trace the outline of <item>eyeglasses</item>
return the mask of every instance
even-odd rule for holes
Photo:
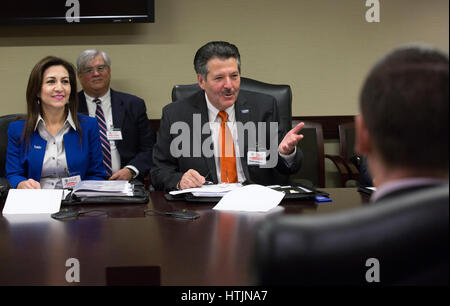
[[[89,74],[93,73],[95,69],[98,73],[101,73],[105,71],[110,67],[106,65],[100,65],[96,67],[89,67],[82,69],[82,73]]]

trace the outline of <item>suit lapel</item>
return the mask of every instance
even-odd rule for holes
[[[111,99],[111,107],[112,111],[113,123],[115,128],[120,128],[123,126],[123,122],[125,111],[122,99],[118,96],[116,92],[111,89],[110,91]]]
[[[78,113],[84,114],[89,116],[88,110],[87,108],[87,104],[85,96],[84,91],[80,91],[78,95]]]
[[[209,133],[201,133],[201,144],[203,145],[208,137],[211,137],[211,132],[209,128],[209,120],[208,111],[206,103],[205,94],[202,90],[199,95],[201,95],[197,100],[199,103],[195,106],[199,109],[201,116],[201,128],[206,125]],[[217,174],[214,155],[211,157],[204,157],[208,170],[208,174],[206,178],[207,180],[211,180],[216,183],[218,182]],[[201,173],[202,175],[206,175],[206,173]]]
[[[41,167],[29,167],[30,171],[29,177],[34,178],[38,181],[40,181],[42,170],[42,166],[43,164],[46,147],[47,142],[41,137],[36,130],[32,135],[30,143],[30,164],[41,165]]]
[[[73,166],[78,163],[75,161],[80,158],[81,158],[82,154],[81,153],[82,148],[80,144],[79,145],[79,140],[78,133],[70,127],[70,131],[63,136],[66,156],[66,160],[69,173],[69,176],[77,174],[75,172],[71,172],[77,167]]]
[[[243,125],[240,126],[245,126],[246,123],[250,121],[252,122],[256,122],[253,117],[253,113],[247,100],[244,95],[243,96],[240,91],[237,101],[235,103],[235,111],[236,123],[239,122]],[[243,154],[240,158],[243,171],[247,180],[250,178],[248,170],[247,159],[248,145],[248,141],[244,140],[239,143],[244,143]],[[240,151],[242,151],[241,149],[240,147]],[[238,134],[239,136],[239,129]]]

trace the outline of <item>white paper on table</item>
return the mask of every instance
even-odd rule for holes
[[[67,197],[72,191],[71,189],[63,189],[63,192],[62,199],[66,199]]]
[[[79,197],[89,197],[112,196],[133,196],[133,189],[132,184],[125,180],[107,180],[103,181],[97,180],[85,180],[79,182],[73,189],[73,194]]]
[[[168,192],[172,195],[176,195],[190,192],[195,196],[222,196],[229,192],[242,187],[242,184],[238,183],[229,183],[231,184],[224,183],[220,183],[222,184],[205,185],[195,188],[191,188],[180,190],[172,191]]]
[[[276,191],[262,185],[252,184],[232,191],[226,194],[218,203],[213,209],[218,210],[237,211],[260,212],[267,212],[278,205],[284,197],[284,193]]]
[[[49,214],[59,212],[63,193],[63,189],[10,189],[2,212],[4,215],[13,214]]]

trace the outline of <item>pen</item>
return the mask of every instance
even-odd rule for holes
[[[210,174],[209,172],[204,176],[205,180],[205,181],[203,185],[214,185],[214,182],[207,180],[207,179]]]

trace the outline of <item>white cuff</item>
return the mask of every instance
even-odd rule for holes
[[[139,174],[139,170],[135,167],[131,165],[126,165],[128,166],[124,166],[129,169],[130,169],[135,173],[132,177],[132,179],[136,178]]]

